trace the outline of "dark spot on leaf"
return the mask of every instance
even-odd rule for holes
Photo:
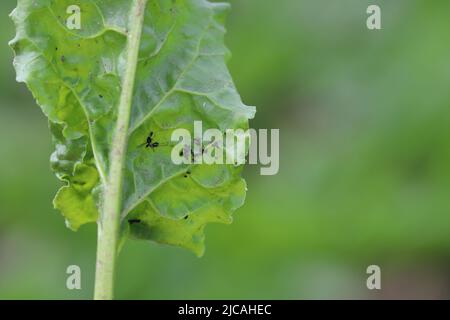
[[[56,46],[55,51],[58,51],[58,47],[57,48]]]
[[[189,217],[189,215],[186,215],[184,218],[184,220],[187,220]]]
[[[130,225],[139,223],[142,221],[139,219],[129,219],[128,221]]]
[[[64,55],[62,55],[61,58],[61,62],[63,62],[64,63],[66,59]]]
[[[103,95],[99,94],[99,98],[103,99]]]

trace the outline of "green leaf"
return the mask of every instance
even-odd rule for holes
[[[242,103],[225,63],[230,54],[224,45],[224,20],[229,5],[201,0],[152,0],[147,3],[135,80],[125,162],[122,201],[122,229],[132,237],[188,248],[200,256],[203,252],[204,226],[211,222],[230,223],[232,213],[243,204],[247,187],[241,176],[242,166],[226,165],[174,165],[171,160],[170,138],[174,129],[185,128],[193,133],[193,121],[202,121],[204,130],[209,128],[228,129],[248,129],[248,120],[254,116],[255,110]],[[65,182],[53,202],[65,217],[70,228],[75,229],[86,223],[96,221],[102,206],[100,196],[107,185],[113,136],[116,125],[124,73],[127,68],[127,29],[131,18],[131,1],[115,0],[19,0],[17,8],[11,14],[17,29],[16,37],[9,43],[15,52],[14,64],[19,82],[25,82],[48,119],[56,149],[51,158],[51,165],[58,178]],[[67,7],[75,4],[81,8],[81,30],[69,30],[66,25]],[[153,138],[162,145],[153,150],[142,147],[150,131],[155,133]]]

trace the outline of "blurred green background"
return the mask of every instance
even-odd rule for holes
[[[249,187],[247,204],[235,214],[235,221],[231,226],[212,225],[207,228],[207,252],[201,260],[185,250],[129,240],[120,254],[116,295],[119,299],[219,299],[408,298],[450,298],[450,40],[450,2],[418,0],[375,1],[355,0],[235,0],[228,22],[227,43],[233,53],[230,68],[244,101],[258,107],[257,118],[250,124],[255,128],[279,128],[281,132],[281,167],[278,176],[259,176],[259,167],[249,166],[245,173]],[[63,218],[52,207],[52,199],[60,184],[50,169],[51,139],[46,120],[23,84],[16,83],[8,41],[14,36],[13,26],[7,15],[15,5],[15,0],[2,0],[0,4],[0,107],[0,299],[75,299],[92,298],[96,239],[96,225],[85,226],[77,234],[65,228]],[[369,4],[379,4],[382,9],[382,31],[369,31],[366,27],[366,9]],[[372,264],[380,265],[382,272],[382,290],[374,293],[366,288],[366,267]],[[65,286],[67,265],[78,264],[82,271],[82,290],[68,291]]]

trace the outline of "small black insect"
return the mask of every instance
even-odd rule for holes
[[[153,140],[154,133],[152,130],[146,140],[145,147],[147,148],[151,148],[154,152],[154,149],[158,147],[160,143]]]
[[[141,221],[140,219],[129,219],[128,221],[130,225],[138,223],[142,222]]]

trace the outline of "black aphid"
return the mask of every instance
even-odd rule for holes
[[[139,223],[142,221],[139,219],[129,219],[128,221],[130,225]]]
[[[154,151],[155,148],[159,146],[159,143],[153,140],[153,138],[154,134],[152,130],[146,140],[145,146],[146,148],[150,148]]]

